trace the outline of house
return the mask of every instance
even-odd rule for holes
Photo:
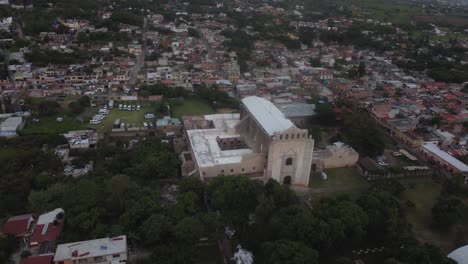
[[[62,244],[57,247],[53,261],[56,264],[71,264],[78,263],[82,264],[89,263],[125,263],[128,257],[127,252],[127,239],[125,235],[111,238],[106,238]]]
[[[3,229],[3,233],[9,235],[16,236],[14,237],[19,238],[23,236],[28,232],[30,231],[31,225],[32,224],[34,220],[31,214],[23,214],[25,215],[20,215],[11,217],[8,219],[4,225]]]
[[[30,247],[32,251],[36,251],[42,250],[41,248],[43,244],[46,244],[55,242],[58,237],[62,232],[64,215],[64,209],[58,208],[54,210],[44,214],[40,215],[37,221],[36,226],[31,237],[30,242]],[[47,252],[51,248],[45,249]]]
[[[92,149],[97,147],[98,137],[97,132],[93,130],[84,130],[80,131],[71,131],[63,135],[68,141],[68,143],[70,147],[70,149]]]
[[[468,173],[468,166],[459,160],[439,148],[436,144],[430,143],[424,143],[421,148],[422,153],[427,160],[434,163],[440,167],[452,173]]]
[[[54,256],[55,255],[48,253],[50,254],[39,255],[35,256],[31,256],[20,260],[19,264],[52,264],[52,263]]]
[[[18,136],[17,131],[18,130],[22,129],[24,126],[24,121],[22,117],[18,117],[11,116],[2,119],[0,116],[0,137],[14,137]]]
[[[172,118],[169,116],[164,116],[164,118],[162,119],[158,119],[156,122],[156,128],[161,132],[167,135],[170,134],[181,134],[182,126],[181,121],[177,118]]]

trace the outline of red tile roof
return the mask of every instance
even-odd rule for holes
[[[20,264],[51,264],[53,260],[54,255],[44,255],[42,256],[32,256],[25,259],[20,260]]]
[[[44,235],[42,232],[46,225],[37,225],[30,240],[31,246],[36,246],[33,244],[49,241],[55,241],[61,233],[63,225],[63,222],[59,222],[55,227],[51,222],[48,226],[47,230]]]
[[[30,214],[24,214],[26,215],[21,215],[12,217],[8,219],[4,226],[3,231],[6,234],[13,235],[17,237],[23,235],[28,229],[30,225],[30,220],[32,220],[32,215]]]

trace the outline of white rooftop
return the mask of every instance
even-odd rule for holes
[[[452,156],[446,152],[440,149],[437,145],[431,143],[427,143],[422,145],[422,147],[426,149],[439,157],[459,170],[464,172],[468,172],[468,166],[462,162]]]
[[[242,156],[253,151],[249,149],[225,150],[221,150],[216,139],[217,137],[224,138],[240,137],[240,135],[235,132],[235,127],[240,121],[240,114],[216,114],[214,115],[207,115],[203,117],[207,120],[212,120],[215,128],[211,129],[205,129],[187,130],[187,133],[198,167],[210,167],[222,164],[240,163],[242,160]]]
[[[127,240],[125,235],[117,237],[111,238],[104,238],[92,240],[71,243],[63,244],[58,245],[55,253],[54,262],[63,261],[69,259],[78,259],[82,258],[86,259],[94,257],[111,255],[116,254],[126,253],[127,249]],[[73,252],[75,252],[75,257],[73,253]]]
[[[60,213],[64,214],[64,210],[60,208],[56,208],[58,209],[54,209],[54,210],[44,214],[40,215],[37,222],[37,225],[46,225],[52,223],[53,223],[56,218],[56,216]]]
[[[455,250],[448,255],[448,257],[454,260],[459,264],[468,264],[468,245],[466,245]]]
[[[285,116],[274,104],[265,99],[255,96],[243,98],[242,102],[249,111],[268,134],[271,136],[276,132],[280,132],[288,129],[294,126],[292,122],[288,119]]]

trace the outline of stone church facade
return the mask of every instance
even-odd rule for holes
[[[211,178],[220,175],[245,175],[255,179],[267,180],[271,178],[281,183],[299,186],[308,186],[313,156],[314,141],[307,130],[297,128],[277,107],[270,102],[260,97],[252,96],[243,99],[240,114],[219,114],[193,118],[193,117],[184,118],[185,132],[189,147],[189,151],[184,153],[183,166],[190,168],[185,171],[186,175],[199,176],[203,181],[207,181]],[[195,126],[191,120],[202,119],[206,121],[204,126]],[[189,160],[193,166],[186,166]]]

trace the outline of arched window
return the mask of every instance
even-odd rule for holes
[[[300,134],[297,134],[297,139],[301,138],[300,137]]]
[[[291,134],[291,139],[294,139],[294,134]]]
[[[292,165],[293,161],[293,159],[291,158],[287,158],[285,164],[285,165],[289,165],[287,166]]]
[[[286,141],[288,138],[289,140],[289,135],[287,133],[285,136]]]
[[[282,134],[281,136],[280,134],[280,140],[284,139],[283,138]]]

